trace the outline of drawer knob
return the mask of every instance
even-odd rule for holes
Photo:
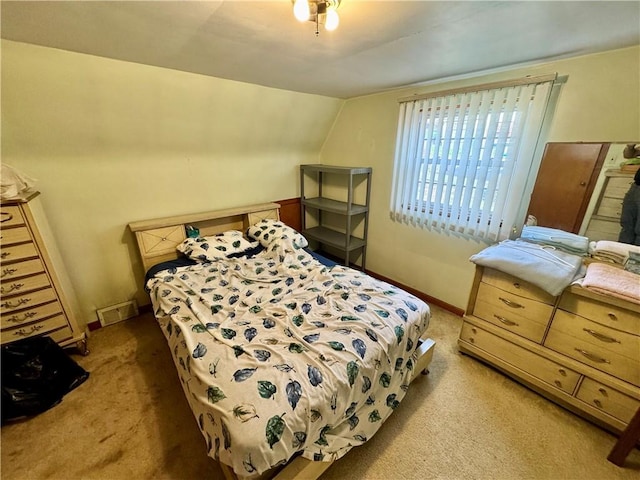
[[[604,396],[607,397],[608,395],[608,394],[607,390],[601,387],[598,391]]]
[[[604,363],[608,364],[612,363],[609,360],[605,359],[585,350],[575,348],[575,350],[586,358],[596,363]]]
[[[591,329],[585,328],[583,328],[583,332],[584,331],[600,341],[607,343],[621,343],[620,341],[614,338],[600,333]]]
[[[10,252],[5,252],[7,251],[0,253],[0,258],[2,258],[3,259],[8,257],[9,255],[10,257]]]
[[[558,370],[558,371],[561,376],[565,376],[566,378],[567,374],[565,370],[561,368],[561,369]]]
[[[608,313],[609,320],[610,319],[614,321],[617,321],[618,320],[617,316],[613,313],[609,312],[611,313]]]
[[[502,323],[508,326],[518,326],[518,323],[514,322],[503,317],[498,315],[494,314],[494,317]]]
[[[521,287],[519,283],[515,282],[514,281],[513,285],[516,289],[520,289]]]
[[[555,380],[554,383],[558,388],[562,388],[562,382],[558,380]]]
[[[12,292],[12,291],[21,289],[24,285],[25,284],[17,283],[12,283],[8,288],[2,287],[0,287],[0,293],[5,294]]]
[[[477,330],[474,326],[472,329],[471,327],[471,331],[475,334],[477,333]]]
[[[11,275],[18,271],[18,269],[14,268],[4,268],[1,275],[2,278],[8,275]]]
[[[599,408],[602,408],[602,402],[600,400],[596,399],[592,402]]]
[[[473,344],[475,343],[475,339],[472,337],[470,337],[469,340],[469,342]]]
[[[523,306],[517,303],[505,298],[499,297],[500,302],[501,301],[506,305],[512,308],[524,308]]]

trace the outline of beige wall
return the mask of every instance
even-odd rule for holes
[[[464,80],[403,89],[347,100],[323,148],[321,160],[328,164],[367,166],[373,166],[372,194],[367,265],[369,269],[407,285],[459,308],[465,308],[475,268],[467,259],[487,245],[482,243],[420,229],[392,221],[389,216],[389,206],[398,110],[397,99],[417,93],[423,93],[523,76],[556,72],[570,77],[561,92],[554,118],[547,141],[612,141],[619,142],[640,140],[640,46],[600,54],[578,57]]]
[[[298,196],[298,164],[317,162],[321,147],[343,100],[292,92],[2,40],[2,161],[37,179],[37,188],[78,298],[82,324],[98,320],[94,310],[134,298],[143,305],[149,302],[141,287],[143,273],[127,223],[132,221],[289,198]]]

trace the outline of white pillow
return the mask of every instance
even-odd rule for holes
[[[279,221],[267,219],[259,221],[247,230],[247,236],[259,242],[263,247],[267,248],[275,242],[280,241],[285,244],[290,244],[297,248],[303,248],[308,246],[308,242],[304,236],[292,228]]]
[[[242,232],[234,230],[230,230],[212,236],[192,238],[188,238],[176,247],[178,251],[195,260],[204,261],[212,261],[225,258],[231,254],[245,251],[256,246],[244,238]]]

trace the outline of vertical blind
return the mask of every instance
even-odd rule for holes
[[[418,226],[493,241],[506,239],[518,221],[520,203],[540,134],[555,76],[540,77],[537,82],[526,79],[490,88],[484,87],[400,100],[400,105],[390,210],[393,219]]]

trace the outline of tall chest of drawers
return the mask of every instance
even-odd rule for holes
[[[634,173],[620,170],[609,170],[605,172],[605,178],[603,187],[590,220],[586,231],[584,235],[588,237],[603,240],[617,241],[621,230],[620,221],[623,199],[633,182]]]
[[[553,297],[534,285],[493,269],[477,267],[472,292],[458,342],[459,349],[495,367],[553,401],[611,431],[620,432],[624,429],[640,405],[640,306],[617,298],[596,294],[576,286],[569,287],[558,297]]]
[[[3,201],[0,210],[0,276],[0,335],[2,344],[37,335],[45,335],[50,337],[63,347],[75,345],[85,354],[87,353],[85,333],[78,326],[72,306],[73,295],[54,241],[50,233],[40,202],[39,193],[36,192],[24,201]]]

